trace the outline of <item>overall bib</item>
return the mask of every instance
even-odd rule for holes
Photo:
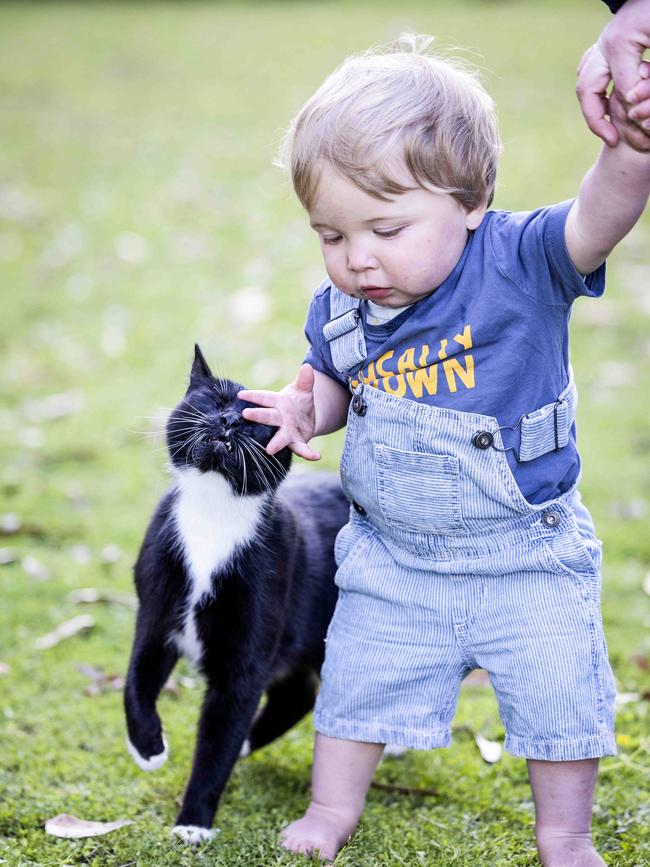
[[[451,725],[461,681],[474,668],[486,668],[497,697],[509,752],[531,759],[576,760],[614,754],[614,682],[608,660],[600,613],[600,548],[590,517],[575,487],[553,501],[533,505],[523,497],[509,467],[496,418],[432,406],[394,396],[361,383],[353,392],[341,465],[342,486],[352,503],[350,522],[342,529],[336,543],[338,603],[328,634],[321,689],[314,714],[315,729],[331,737],[393,744],[422,749],[446,746],[451,742]],[[520,419],[518,460],[528,460],[567,443],[575,412],[575,389],[571,381],[556,401]],[[324,328],[337,369],[349,375],[365,361],[365,343],[357,302],[333,288],[331,320]]]

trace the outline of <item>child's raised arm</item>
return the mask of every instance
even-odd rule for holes
[[[332,432],[344,426],[351,394],[338,382],[325,374],[313,369],[309,364],[302,364],[294,381],[279,392],[243,390],[237,395],[242,399],[260,405],[261,409],[247,408],[242,413],[245,419],[279,428],[267,446],[267,453],[274,454],[287,446],[296,454],[308,460],[320,460],[320,454],[309,448],[308,444],[312,437]]]
[[[572,260],[580,273],[589,274],[601,265],[615,246],[632,228],[645,208],[650,194],[650,152],[635,149],[621,140],[616,147],[603,146],[597,161],[584,178],[577,198],[568,215],[565,230],[566,244]],[[615,125],[629,123],[613,93],[610,97],[610,109]]]

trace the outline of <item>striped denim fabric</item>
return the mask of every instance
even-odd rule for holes
[[[424,749],[447,745],[460,682],[474,667],[489,671],[507,736],[505,746],[512,753],[533,759],[576,760],[616,753],[613,729],[614,684],[605,646],[599,604],[600,548],[588,513],[574,489],[555,501],[532,506],[521,495],[503,453],[473,446],[473,433],[497,427],[494,418],[422,405],[366,387],[363,396],[368,408],[364,417],[350,412],[341,469],[344,488],[356,507],[337,541],[339,601],[328,635],[322,685],[314,718],[317,730],[332,737],[397,744]]]

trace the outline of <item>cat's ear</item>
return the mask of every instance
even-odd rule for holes
[[[198,385],[202,383],[207,379],[212,379],[212,374],[198,344],[195,344],[195,355],[190,374],[190,387]]]

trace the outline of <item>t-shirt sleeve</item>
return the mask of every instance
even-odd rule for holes
[[[490,226],[490,240],[498,269],[526,295],[543,304],[554,305],[569,305],[578,297],[584,295],[594,297],[602,296],[605,286],[605,263],[586,277],[580,274],[571,260],[565,241],[565,226],[567,217],[574,200],[569,200],[558,204],[528,212],[497,212]]]
[[[315,369],[336,380],[347,387],[346,377],[335,368],[332,359],[330,347],[323,334],[323,327],[330,319],[330,299],[331,285],[330,281],[324,281],[316,290],[309,307],[305,327],[305,334],[308,344],[308,349],[303,361],[308,363]]]

